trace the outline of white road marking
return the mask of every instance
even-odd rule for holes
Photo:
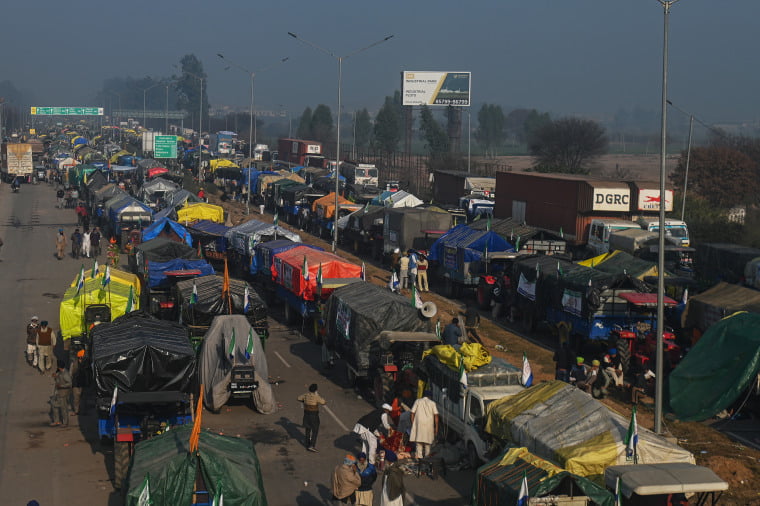
[[[276,351],[274,351],[274,353],[282,362],[287,368],[289,368],[291,367],[289,363]]]
[[[329,407],[325,406],[323,406],[323,407],[328,414],[333,418],[343,431],[348,432],[349,432],[349,430],[342,422],[332,411]]]

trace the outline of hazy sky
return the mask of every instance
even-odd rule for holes
[[[202,61],[209,76],[209,94],[212,105],[248,105],[249,77],[233,68],[225,72],[217,52],[255,72],[287,56],[290,60],[256,75],[256,102],[259,109],[284,108],[297,115],[306,107],[324,103],[335,109],[337,102],[337,61],[286,35],[289,31],[343,56],[393,33],[391,41],[344,60],[344,109],[367,107],[374,111],[399,86],[401,70],[472,71],[473,104],[497,103],[507,107],[532,107],[558,114],[610,115],[621,107],[659,110],[661,88],[663,9],[657,0],[410,1],[194,0],[70,1],[5,2],[0,13],[0,80],[10,79],[18,88],[32,91],[39,105],[96,105],[92,99],[105,78],[120,76],[169,76],[182,55],[194,52]],[[760,0],[681,0],[671,8],[669,96],[674,103],[710,122],[756,120],[760,79],[758,63]]]

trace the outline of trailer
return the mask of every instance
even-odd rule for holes
[[[9,183],[18,177],[25,181],[30,182],[34,167],[32,145],[25,143],[3,143],[0,155],[2,158],[0,165],[0,171],[4,180]]]

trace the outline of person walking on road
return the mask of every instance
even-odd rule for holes
[[[82,241],[82,235],[77,227],[74,232],[71,236],[71,240],[72,254],[73,258],[78,259],[81,253]]]
[[[356,459],[352,454],[347,454],[342,463],[335,467],[332,476],[332,482],[333,504],[355,504],[356,496],[356,492],[361,484],[361,478],[356,466]]]
[[[91,235],[88,229],[85,228],[82,237],[82,256],[86,258],[90,258],[91,246]]]
[[[308,451],[315,452],[319,452],[316,448],[316,442],[320,424],[319,409],[319,405],[326,405],[326,401],[317,393],[318,388],[317,384],[311,384],[308,392],[299,396],[297,400],[303,403],[304,414],[303,415],[303,424],[305,431],[305,445]]]
[[[465,323],[466,335],[472,342],[476,342],[482,344],[482,341],[477,330],[480,324],[480,315],[476,307],[472,302],[468,302],[464,315],[465,317]]]
[[[57,370],[53,375],[55,382],[54,393],[51,399],[51,415],[52,421],[49,426],[53,427],[59,426],[67,428],[69,421],[69,399],[71,394],[72,380],[70,373],[66,368],[63,360],[57,360]]]
[[[63,188],[62,187],[57,190],[56,194],[57,202],[57,208],[64,208],[64,202],[65,192]]]
[[[101,251],[100,243],[101,239],[101,235],[99,227],[96,226],[93,231],[90,235],[90,252],[92,256],[96,258],[100,255]]]
[[[71,412],[75,415],[79,415],[82,410],[81,402],[82,392],[85,387],[89,386],[89,369],[85,361],[85,351],[82,349],[77,352],[75,360],[71,362],[70,373],[72,380]]]
[[[37,316],[32,316],[30,323],[26,326],[27,337],[26,341],[27,345],[26,352],[25,351],[27,361],[32,367],[36,368],[38,364],[37,339],[37,332],[39,328],[39,320]]]
[[[426,390],[423,397],[416,400],[412,408],[411,413],[412,431],[411,429],[410,441],[415,443],[415,457],[418,459],[424,458],[429,455],[431,446],[434,441],[439,428],[439,414],[435,402],[430,398],[432,394],[430,390]]]
[[[42,321],[39,328],[37,330],[36,344],[38,357],[38,367],[42,375],[51,368],[52,370],[54,357],[53,350],[56,344],[56,335],[52,328],[48,327],[48,321]]]
[[[56,255],[59,260],[62,260],[64,257],[64,253],[66,245],[66,238],[62,227],[58,232],[55,242],[56,250]]]
[[[366,453],[360,453],[358,456],[358,461],[356,465],[361,481],[361,484],[356,493],[356,506],[374,506],[374,502],[373,486],[377,478],[377,470],[375,466],[368,462]]]

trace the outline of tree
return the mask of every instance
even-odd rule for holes
[[[402,135],[402,121],[400,109],[400,94],[397,90],[393,97],[386,96],[384,104],[380,109],[375,119],[374,132],[375,139],[378,143],[381,149],[387,154],[395,152]]]
[[[503,112],[501,106],[495,105],[484,104],[478,113],[478,127],[475,133],[476,140],[484,147],[486,154],[494,155],[493,150],[501,144],[504,138],[505,128],[505,117]]]
[[[319,104],[315,109],[312,115],[311,122],[311,133],[314,140],[321,142],[324,144],[328,143],[334,140],[333,121],[332,115],[329,107],[323,104]]]
[[[604,130],[599,124],[592,120],[573,118],[563,118],[546,124],[537,128],[530,136],[528,144],[531,155],[535,157],[535,165],[538,170],[549,172],[562,172],[578,174],[586,174],[590,171],[586,164],[593,159],[606,152],[608,143]]]
[[[368,145],[372,136],[372,125],[370,115],[367,109],[365,108],[356,113],[355,122],[355,131],[356,146],[362,148]]]
[[[524,119],[520,140],[524,142],[530,142],[531,136],[539,129],[551,123],[551,119],[549,113],[540,113],[536,110],[532,108]]]
[[[443,127],[436,121],[431,110],[428,106],[423,105],[421,109],[420,118],[420,130],[423,136],[428,153],[428,167],[432,170],[448,170],[461,168],[462,160],[460,155],[449,152],[449,137]]]
[[[297,138],[307,140],[312,140],[312,111],[310,107],[307,107],[303,112],[300,119],[296,134]]]
[[[757,174],[758,163],[745,153],[733,148],[721,146],[691,148],[687,194],[687,204],[691,195],[697,195],[703,198],[712,206],[727,209],[737,205],[757,202],[757,195],[760,190],[760,178]],[[677,166],[670,178],[676,188],[683,188],[686,153],[683,152]]]
[[[199,120],[198,115],[201,107],[204,121],[208,119],[209,106],[208,97],[208,80],[201,61],[193,54],[189,54],[182,57],[180,61],[181,74],[175,77],[175,83],[174,87],[177,92],[177,107],[188,112],[193,118],[195,124],[200,126],[199,131],[203,130],[202,125],[199,125]],[[199,78],[203,79],[202,85]],[[201,97],[201,87],[203,92]]]

